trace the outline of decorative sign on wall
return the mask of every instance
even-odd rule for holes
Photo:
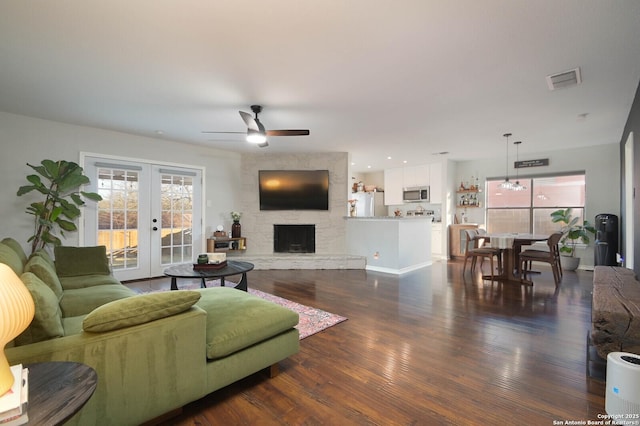
[[[549,164],[549,159],[547,158],[545,159],[538,159],[530,160],[518,161],[514,162],[514,168],[524,168],[533,167],[548,166]]]

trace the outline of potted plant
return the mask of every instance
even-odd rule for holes
[[[55,228],[59,228],[60,236],[64,236],[64,232],[76,231],[77,227],[74,222],[81,214],[79,207],[85,204],[83,197],[95,201],[99,201],[103,198],[97,193],[80,191],[80,187],[90,182],[89,178],[83,174],[83,169],[75,162],[43,160],[40,166],[26,164],[38,173],[26,176],[31,185],[20,186],[16,195],[21,196],[30,192],[36,191],[44,195],[44,200],[32,203],[26,208],[26,213],[34,216],[34,233],[28,240],[31,244],[31,254],[49,244],[61,246],[61,239],[54,234]]]
[[[580,258],[575,256],[576,245],[580,242],[587,244],[590,242],[589,234],[595,235],[596,231],[594,227],[585,219],[580,226],[578,217],[573,217],[571,208],[561,209],[555,211],[550,214],[553,223],[561,223],[563,227],[559,230],[563,233],[560,243],[561,263],[564,270],[576,270],[579,264]]]

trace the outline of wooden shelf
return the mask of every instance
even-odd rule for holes
[[[246,237],[229,238],[227,237],[216,237],[207,239],[207,252],[211,253],[218,252],[231,252],[242,251],[246,250]]]
[[[481,208],[482,200],[482,196],[476,194],[481,194],[481,191],[478,189],[467,189],[456,191],[456,209],[467,208]],[[464,200],[475,202],[474,204],[462,204]]]

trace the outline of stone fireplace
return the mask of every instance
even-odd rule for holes
[[[274,253],[315,253],[315,225],[311,224],[299,225],[292,225],[274,224]]]

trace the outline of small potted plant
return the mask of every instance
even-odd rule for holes
[[[573,217],[571,208],[555,210],[550,215],[553,223],[559,223],[563,225],[560,230],[563,234],[560,242],[561,262],[563,269],[571,271],[577,269],[581,258],[575,256],[575,250],[578,243],[581,242],[585,244],[589,244],[590,240],[589,234],[595,235],[596,231],[594,227],[585,219],[580,226],[578,217]]]

